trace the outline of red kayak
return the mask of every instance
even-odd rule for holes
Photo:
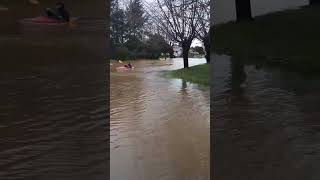
[[[118,67],[115,69],[119,72],[129,71],[134,69],[134,67],[130,68],[129,68],[122,66],[120,67]]]
[[[69,23],[65,21],[52,18],[45,17],[43,16],[38,16],[40,17],[28,18],[24,19],[20,22],[25,23],[39,24],[48,25],[65,25]],[[71,21],[73,21],[77,19],[75,18],[71,18],[70,22]]]

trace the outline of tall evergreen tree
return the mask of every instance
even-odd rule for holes
[[[128,34],[128,38],[139,39],[141,40],[143,38],[144,26],[148,19],[143,8],[143,5],[141,0],[130,0],[126,12],[127,18]]]
[[[111,3],[111,41],[113,46],[122,46],[125,42],[125,36],[127,33],[127,29],[126,19],[126,15],[124,11],[119,5],[119,1],[117,0],[112,0]]]
[[[123,59],[150,58],[155,59],[160,57],[161,53],[166,53],[173,54],[172,47],[166,42],[165,38],[160,35],[155,33],[149,23],[147,13],[146,13],[141,0],[128,0],[127,7],[124,9],[121,5],[121,0],[111,0],[111,42],[113,50],[113,58],[118,59]]]

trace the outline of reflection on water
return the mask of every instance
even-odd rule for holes
[[[11,5],[7,14],[1,14],[0,19],[2,23],[0,33],[1,64],[0,71],[0,156],[0,179],[28,179],[65,180],[76,179],[80,180],[95,179],[105,179],[108,175],[107,147],[108,139],[106,123],[108,109],[106,105],[109,92],[106,88],[108,74],[105,63],[101,63],[104,57],[105,39],[103,22],[99,19],[90,21],[80,19],[78,26],[73,29],[66,27],[40,27],[26,26],[16,23],[20,16],[24,16],[24,6],[18,6],[21,11],[21,15],[18,8],[13,10]],[[3,24],[10,26],[2,29]]]
[[[318,103],[320,99],[320,79],[307,79],[303,78],[297,74],[278,70],[261,69],[254,66],[244,65],[241,60],[222,55],[220,56],[216,55],[213,57],[212,84],[213,88],[211,113],[213,117],[212,145],[213,151],[213,165],[214,169],[213,178],[229,180],[238,179],[248,180],[249,179],[298,179],[320,179],[320,174],[318,170],[320,165],[320,123],[318,120],[320,116]]]
[[[232,77],[230,82],[231,86],[231,89],[235,91],[240,91],[241,85],[245,82],[246,78],[246,73],[244,69],[244,66],[242,62],[234,59],[231,59],[232,63],[231,64],[231,75]]]
[[[154,61],[135,61],[131,63],[136,67],[134,71],[121,73],[111,72],[111,142],[110,146],[111,154],[111,180],[128,179],[137,180],[146,179],[150,180],[155,179],[171,180],[184,179],[209,179],[209,110],[209,90],[203,91],[198,89],[197,86],[178,79],[167,79],[159,76],[159,71],[170,69],[177,69],[183,67],[183,63],[182,59],[172,59],[164,62]],[[189,64],[193,65],[201,63],[205,63],[205,59],[191,59]]]

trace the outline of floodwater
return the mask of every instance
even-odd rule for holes
[[[111,133],[110,131],[111,180],[127,179],[134,180],[189,180],[207,180],[210,178],[209,173],[210,151],[209,153],[210,105],[210,92],[209,88],[200,88],[196,85],[185,82],[179,79],[168,79],[161,76],[162,71],[183,68],[183,63],[182,59],[171,59],[167,61],[140,60],[131,62],[135,68],[133,71],[125,72],[116,72],[114,66],[119,66],[119,64],[113,64],[111,70],[110,99],[111,97],[110,123]],[[205,63],[205,59],[190,59],[189,64],[193,65]]]
[[[23,25],[17,22],[20,18],[33,16],[23,10],[31,6],[14,4],[16,5],[9,6],[7,12],[0,12],[0,19],[2,23],[0,27],[0,57],[1,61],[0,74],[0,170],[0,179],[70,180],[106,179],[109,171],[107,155],[108,147],[107,117],[108,111],[108,92],[107,86],[108,80],[107,63],[102,63],[105,56],[105,20],[96,18],[80,18],[77,24],[73,26],[49,26]]]
[[[303,179],[314,180],[320,178],[320,113],[319,109],[320,95],[320,78],[304,77],[296,73],[250,65],[246,65],[239,59],[232,58],[224,55],[215,55],[212,60],[213,64],[212,73],[212,107],[211,111],[213,119],[212,124],[212,134],[213,177],[214,179],[235,180],[233,179],[246,180],[278,180],[282,179],[299,180]]]

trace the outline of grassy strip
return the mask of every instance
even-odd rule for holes
[[[182,79],[189,82],[198,84],[208,86],[210,85],[209,78],[209,68],[210,70],[209,64],[201,64],[203,65],[198,65],[190,67],[191,68],[181,69],[175,70],[167,72],[167,74],[166,74],[168,77]]]
[[[257,17],[252,22],[228,23],[214,27],[213,46],[215,52],[232,55],[238,57],[244,57],[253,61],[263,61],[266,63],[293,68],[300,71],[316,71],[320,70],[320,55],[319,51],[320,33],[320,9],[319,5],[314,7],[303,7],[302,9],[290,10],[263,16]]]

